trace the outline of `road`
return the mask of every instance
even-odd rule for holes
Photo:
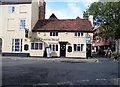
[[[6,85],[14,85],[18,86],[27,85],[35,85],[33,86],[42,85],[118,85],[119,75],[118,71],[119,63],[120,62],[106,59],[99,59],[101,60],[97,63],[75,63],[51,61],[42,61],[38,59],[24,59],[18,60],[15,58],[4,58],[3,56],[2,61],[2,78],[3,86]]]

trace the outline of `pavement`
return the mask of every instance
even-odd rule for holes
[[[2,56],[2,58],[9,58],[15,60],[34,60],[43,61],[56,62],[62,62],[75,63],[97,63],[100,61],[96,58],[92,58],[84,59],[79,58],[81,59],[77,58],[46,58],[38,57],[40,58],[32,57],[14,57]]]

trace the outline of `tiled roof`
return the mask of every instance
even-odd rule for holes
[[[81,19],[78,17],[75,19],[58,19],[52,20],[54,19],[50,20],[52,19],[38,20],[38,21],[33,29],[33,32],[46,31],[52,31],[50,30],[57,31],[86,31],[87,32],[88,31],[93,32],[93,29],[91,23],[88,19]]]
[[[27,4],[32,2],[32,0],[0,0],[0,1],[3,5],[8,4]]]

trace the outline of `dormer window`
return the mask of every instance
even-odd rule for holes
[[[51,33],[50,31],[50,36],[58,36],[58,32],[56,31],[52,31]]]
[[[83,32],[75,32],[75,37],[83,37]]]
[[[10,13],[14,13],[15,11],[15,7],[13,6],[9,6],[8,9],[9,14]]]

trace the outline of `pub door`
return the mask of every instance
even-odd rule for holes
[[[60,57],[66,57],[66,44],[68,43],[64,42],[60,42]]]
[[[86,51],[87,49],[87,57],[91,57],[91,44],[87,44]]]

